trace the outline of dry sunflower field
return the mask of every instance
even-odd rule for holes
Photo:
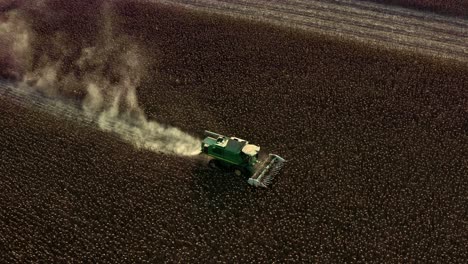
[[[111,6],[113,36],[136,43],[144,53],[144,72],[136,90],[140,105],[149,119],[179,128],[200,139],[204,129],[241,137],[260,145],[265,152],[278,153],[289,161],[268,190],[256,189],[234,175],[209,169],[204,158],[170,155],[137,148],[113,134],[13,102],[6,97],[0,97],[0,259],[4,262],[205,262],[320,262],[428,262],[457,263],[467,259],[468,197],[468,92],[468,69],[464,63],[378,47],[304,31],[140,1],[114,1]],[[72,74],[78,80],[87,73],[76,64],[83,49],[100,39],[103,13],[96,12],[105,1],[85,1],[81,2],[51,1],[47,7],[62,15],[44,16],[35,9],[24,11],[34,34],[31,64],[24,71],[33,70],[46,60],[61,65],[57,74],[60,85],[56,93],[82,101],[86,92],[59,80]],[[111,80],[120,78],[112,68],[115,61],[111,60],[98,72]],[[16,79],[9,69],[15,65],[5,58],[2,65],[4,78]],[[127,45],[117,50],[124,53]]]

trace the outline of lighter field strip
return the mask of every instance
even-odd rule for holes
[[[340,0],[316,1],[291,0],[287,1],[269,1],[261,0],[257,1],[235,0],[231,1],[213,0],[150,0],[168,4],[177,4],[189,8],[251,19],[323,33],[380,45],[387,47],[412,51],[439,57],[458,60],[464,62],[468,62],[468,21],[456,18],[452,18],[396,7],[365,2]]]
[[[77,122],[88,127],[99,128],[101,125],[101,129],[114,132],[118,122],[119,129],[117,134],[130,138],[138,135],[134,135],[131,125],[123,126],[119,120],[110,118],[100,119],[98,115],[86,114],[82,108],[80,103],[69,100],[63,100],[59,98],[50,98],[44,95],[43,95],[31,88],[26,87],[26,88],[16,86],[0,80],[0,98],[9,100],[20,106],[42,112],[56,117],[60,119],[64,119]]]
[[[104,110],[100,112],[95,112],[85,111],[80,102],[57,97],[58,98],[50,98],[42,94],[30,87],[16,86],[0,80],[0,99],[8,100],[23,107],[42,112],[46,114],[70,121],[74,121],[88,127],[108,132],[112,135],[117,136],[138,148],[147,149],[156,152],[188,156],[192,156],[199,153],[199,140],[189,135],[174,127],[166,126],[160,124],[155,121],[149,121],[145,118],[136,120],[126,117],[110,110]]]
[[[93,119],[83,114],[78,103],[70,101],[66,103],[59,99],[52,99],[40,94],[40,92],[34,90],[16,86],[0,80],[0,98],[8,99],[16,104],[26,108],[32,108],[36,110],[42,111],[60,118],[72,119],[88,124],[93,123]]]
[[[65,119],[78,122],[82,125],[86,125],[92,127],[98,127],[98,119],[97,115],[85,114],[79,102],[57,98],[50,98],[29,87],[20,87],[0,80],[0,98],[9,100],[22,107],[31,109],[42,112],[60,119]],[[115,121],[109,119],[105,121],[108,128],[115,126]],[[131,131],[127,131],[128,134]]]

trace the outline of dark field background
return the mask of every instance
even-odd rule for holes
[[[462,262],[467,259],[468,199],[467,161],[468,131],[468,69],[464,64],[366,46],[339,39],[172,8],[132,2],[121,2],[114,6],[117,32],[138,42],[147,50],[148,72],[138,89],[140,101],[149,117],[174,126],[201,137],[204,129],[244,138],[286,158],[288,162],[269,190],[252,189],[245,181],[230,174],[212,171],[206,167],[205,159],[178,157],[137,150],[113,136],[68,120],[60,120],[32,109],[21,108],[4,99],[0,103],[1,156],[0,165],[0,258],[5,262],[31,261],[68,262],[92,260],[100,262],[240,262],[302,261],[307,262]],[[66,37],[65,44],[78,52],[69,52],[71,62],[81,49],[96,38],[99,12],[95,12],[95,18],[66,16],[56,20],[37,20],[34,29],[41,35],[35,52],[47,53],[50,37],[61,31]],[[94,6],[67,6],[63,1],[61,13],[78,9],[91,15]]]

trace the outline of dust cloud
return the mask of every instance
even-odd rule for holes
[[[200,140],[177,128],[158,123],[157,121],[148,119],[138,101],[137,89],[145,75],[148,63],[145,49],[131,38],[116,32],[112,5],[112,1],[85,1],[67,4],[67,1],[50,0],[46,1],[18,2],[11,10],[0,8],[0,78],[15,82],[18,88],[25,90],[32,89],[49,98],[58,98],[71,97],[80,102],[80,114],[88,117],[77,120],[92,120],[102,130],[116,134],[136,147],[169,154],[184,155],[197,155],[200,151]],[[95,34],[88,33],[77,39],[73,28],[62,31],[51,25],[67,26],[66,17],[72,15],[79,15],[80,9],[83,14],[81,24],[95,29]],[[37,25],[47,25],[42,27]]]

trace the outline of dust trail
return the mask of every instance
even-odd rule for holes
[[[85,14],[90,14],[90,10],[100,8],[97,17],[88,17],[88,22],[95,18],[96,34],[76,46],[77,40],[71,41],[68,31],[56,31],[46,39],[33,27],[37,17],[48,19],[47,23],[64,23],[60,17],[66,17],[67,4],[63,4],[65,12],[53,12],[48,6],[48,1],[41,1],[34,4],[24,5],[21,9],[10,11],[6,14],[0,14],[4,17],[0,25],[0,41],[1,77],[15,81],[17,89],[25,91],[34,90],[34,92],[8,93],[16,96],[16,101],[25,101],[30,99],[41,103],[43,109],[64,113],[79,121],[96,124],[102,130],[117,134],[136,147],[177,155],[195,155],[199,153],[200,140],[174,127],[164,125],[148,119],[138,102],[137,89],[146,72],[147,56],[145,49],[127,36],[115,32],[112,1],[83,1],[83,6],[89,9]],[[38,94],[46,98],[60,99],[70,97],[80,102],[78,107],[73,106],[65,107],[57,103],[53,108],[49,100],[42,101],[37,98]],[[55,5],[60,1],[54,0]]]
[[[131,118],[125,120],[121,117],[114,115],[119,112],[112,112],[116,109],[111,109],[98,115],[90,114],[83,110],[80,102],[73,101],[64,99],[60,100],[57,98],[46,97],[38,91],[24,87],[13,86],[9,83],[0,80],[0,98],[5,97],[19,105],[26,107],[34,107],[35,110],[44,111],[59,118],[65,118],[71,120],[77,121],[85,125],[91,126],[98,125],[102,130],[117,134],[137,147],[159,152],[183,155],[194,155],[199,153],[199,144],[197,139],[195,142],[193,137],[174,127],[167,127],[154,121],[149,121],[145,119],[140,120]]]

